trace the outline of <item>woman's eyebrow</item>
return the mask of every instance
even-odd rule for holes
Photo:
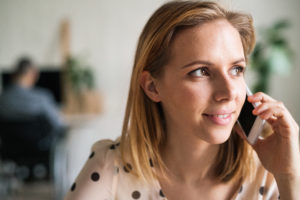
[[[212,63],[207,61],[201,60],[198,60],[194,61],[183,66],[182,69],[189,67],[196,64],[203,64],[208,66],[213,65]]]
[[[236,64],[242,62],[246,62],[245,59],[246,58],[241,58],[237,60],[232,63],[232,64]]]
[[[209,66],[214,65],[214,64],[208,61],[202,60],[198,60],[194,61],[183,66],[182,65],[182,69],[186,68],[190,66],[192,66],[196,64],[203,64],[207,66]],[[232,64],[236,64],[241,62],[245,62],[245,59],[243,58],[239,58],[241,59],[237,59],[237,60],[232,62]]]

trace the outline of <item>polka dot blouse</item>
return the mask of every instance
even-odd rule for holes
[[[77,178],[71,186],[64,200],[129,200],[133,199],[146,200],[167,200],[157,180],[155,185],[147,185],[139,181],[131,172],[133,169],[130,163],[122,165],[119,148],[119,144],[110,140],[102,140],[97,142],[93,145],[92,150],[84,167]],[[280,199],[280,198],[275,180],[271,174],[265,170],[259,162],[257,162],[257,172],[255,181],[251,182],[245,182],[240,185],[239,189],[235,194],[232,199],[239,200],[267,200]],[[153,166],[151,159],[149,165]]]

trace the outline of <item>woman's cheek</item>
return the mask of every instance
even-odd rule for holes
[[[242,89],[241,87],[238,93],[237,100],[237,106],[239,110],[239,112],[240,112],[244,103],[246,99],[246,87],[242,87]]]

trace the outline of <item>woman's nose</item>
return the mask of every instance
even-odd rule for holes
[[[214,91],[214,99],[219,102],[224,101],[229,101],[234,100],[237,94],[237,89],[238,85],[236,84],[242,84],[234,82],[234,80],[229,78],[230,77],[220,77],[222,78],[218,78],[218,80],[215,80]]]

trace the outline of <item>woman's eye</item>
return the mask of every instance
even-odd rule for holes
[[[245,67],[241,66],[234,66],[231,70],[232,75],[237,76],[243,75],[245,70]]]
[[[189,75],[193,76],[198,77],[208,76],[209,75],[208,68],[206,67],[201,67],[197,69],[190,72]]]

